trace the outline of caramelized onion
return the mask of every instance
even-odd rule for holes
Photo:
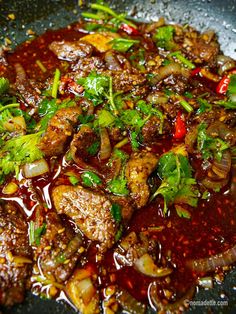
[[[127,291],[123,290],[122,290],[117,293],[117,299],[122,308],[129,313],[136,314],[144,314],[146,311],[146,306],[142,303],[138,301],[130,295]]]
[[[168,102],[168,98],[163,94],[165,93],[159,92],[155,91],[157,92],[152,93],[147,96],[147,101],[153,104],[164,104]]]
[[[222,253],[217,254],[213,256],[208,257],[195,260],[190,260],[186,263],[188,267],[192,270],[196,272],[205,272],[214,271],[217,267],[221,267],[226,266],[233,264],[236,260],[236,245],[233,246],[233,247],[227,250]]]
[[[108,66],[108,69],[111,70],[122,70],[122,69],[116,56],[113,51],[110,50],[106,52],[104,58]]]
[[[42,175],[48,172],[49,172],[49,168],[48,164],[45,159],[42,158],[42,159],[36,161],[32,163],[28,163],[23,166],[23,173],[25,178],[32,178],[37,176]]]
[[[219,66],[219,70],[218,71],[220,75],[224,74],[224,72],[228,71],[236,67],[236,61],[231,58],[227,56],[221,55],[220,54],[217,58],[217,65]]]
[[[175,302],[173,303],[163,304],[160,299],[158,295],[158,288],[156,283],[155,282],[150,284],[148,291],[148,295],[150,303],[156,312],[161,313],[179,313],[179,312],[184,310],[184,308],[188,307],[189,302],[188,301],[192,299],[196,290],[194,286],[187,291],[184,296]]]
[[[109,136],[107,131],[106,128],[101,128],[100,131],[101,140],[101,144],[99,156],[101,160],[104,160],[109,158],[111,154],[112,149],[111,146]]]
[[[158,74],[153,77],[150,81],[152,85],[154,85],[158,83],[162,80],[166,78],[171,75],[183,74],[182,73],[180,64],[174,62],[164,66],[160,67],[158,70]]]
[[[231,168],[231,155],[229,151],[227,150],[223,152],[221,160],[219,161],[215,159],[214,159],[211,170],[212,170],[212,172],[216,174],[219,179],[225,179],[227,178]]]
[[[23,67],[20,63],[18,63],[14,64],[14,65],[16,73],[16,81],[19,82],[17,83],[22,82],[26,80],[26,73]]]
[[[236,140],[236,131],[230,128],[225,124],[219,121],[216,121],[209,126],[207,130],[207,134],[213,137],[219,137],[223,140],[230,144],[231,146],[235,144]]]
[[[168,275],[173,272],[172,271],[170,268],[165,268],[157,267],[154,262],[150,255],[146,253],[138,259],[136,260],[134,264],[136,269],[137,270],[143,274],[147,276],[156,278],[161,277],[163,277]]]

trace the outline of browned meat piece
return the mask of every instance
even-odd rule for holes
[[[85,72],[89,73],[92,71],[96,71],[104,68],[105,64],[103,60],[99,57],[95,56],[87,58],[81,59],[80,59],[72,66],[72,70],[76,72]]]
[[[16,63],[15,65],[16,77],[15,87],[16,91],[22,96],[24,100],[29,106],[34,107],[38,104],[41,99],[40,93],[41,94],[40,88],[41,89],[44,87],[38,85],[40,84],[28,79],[26,73],[24,69],[20,63]]]
[[[120,91],[127,92],[137,87],[143,86],[146,81],[146,79],[144,75],[140,74],[131,74],[130,72],[126,71],[115,71],[113,74],[113,82],[114,90],[116,91]]]
[[[188,77],[183,76],[183,75],[178,74],[176,75],[171,75],[164,80],[164,84],[168,87],[170,88],[179,94],[183,94],[184,92],[188,87],[189,86]]]
[[[132,199],[127,197],[117,196],[113,195],[109,195],[110,199],[111,199],[112,203],[115,203],[120,205],[121,209],[122,222],[125,224],[128,223],[131,218],[135,208],[134,209],[134,205]]]
[[[159,118],[155,116],[153,116],[146,122],[142,129],[142,134],[144,143],[150,144],[156,142],[160,133],[160,122],[161,122]],[[165,120],[163,124],[163,127],[162,134],[165,134],[170,131],[170,126],[167,120]]]
[[[30,275],[32,267],[32,254],[28,239],[28,226],[22,214],[19,209],[9,202],[8,204],[0,205],[0,282],[0,305],[11,306],[16,303],[22,302],[24,298],[25,287],[27,279]]]
[[[83,58],[87,57],[91,55],[93,51],[93,46],[88,43],[81,41],[67,42],[69,41],[54,41],[49,45],[49,49],[55,53],[59,59],[70,61],[75,61],[79,59],[79,58]]]
[[[132,154],[131,157],[127,163],[126,168],[125,174],[128,181],[128,187],[130,191],[130,195],[133,199],[137,207],[139,208],[145,205],[148,201],[150,192],[147,182],[149,175],[153,172],[156,167],[158,159],[156,155],[150,152],[146,151],[141,152]]]
[[[4,77],[4,72],[6,71],[8,64],[7,60],[6,59],[5,53],[7,50],[8,49],[2,46],[1,48],[0,46],[0,73],[1,77],[3,75]]]
[[[39,143],[38,147],[44,152],[45,156],[50,156],[59,155],[64,152],[64,149],[68,139],[72,135],[73,131],[73,127],[77,122],[79,114],[81,114],[81,109],[77,105],[73,107],[59,109],[56,114],[50,120],[47,128],[45,133],[41,139]]]
[[[116,232],[116,225],[111,213],[111,207],[112,205],[110,201],[102,192],[98,192],[87,189],[80,186],[70,186],[62,185],[54,188],[52,194],[53,201],[56,209],[59,214],[65,214],[72,218],[84,234],[91,240],[99,242],[102,251],[109,248],[113,245]]]
[[[191,46],[189,51],[188,52],[190,57],[194,59],[195,62],[200,63],[207,62],[213,64],[219,52],[219,45],[215,42],[208,43],[204,42],[204,40],[198,38],[192,41],[192,46]]]
[[[43,273],[45,277],[53,275],[53,276],[57,282],[63,282],[71,275],[76,264],[79,256],[79,249],[82,244],[82,236],[79,234],[75,235],[69,225],[64,226],[59,216],[55,213],[52,212],[47,215],[46,220],[46,233],[41,237],[40,244],[37,248],[36,253],[36,259],[39,259],[41,268]]]
[[[86,162],[88,161],[88,157],[92,157],[91,156],[93,152],[90,152],[91,146],[99,140],[97,136],[94,132],[89,126],[83,124],[77,134],[75,134],[71,143],[70,148],[71,154],[73,159],[76,163],[84,168],[88,168]]]

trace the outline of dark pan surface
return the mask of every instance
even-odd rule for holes
[[[116,1],[106,1],[119,11],[125,11],[139,19],[148,21],[157,19],[159,16],[163,16],[169,21],[185,24],[186,23],[191,24],[199,30],[209,29],[213,29],[217,32],[222,49],[225,54],[231,56],[236,59],[236,0],[193,0],[189,1],[181,0],[174,1],[166,0],[118,0]],[[81,11],[77,0],[0,0],[0,43],[4,43],[6,37],[12,41],[13,46],[15,46],[28,38],[26,31],[30,28],[38,34],[42,33],[49,28],[59,28],[75,21],[79,15]],[[223,284],[215,284],[215,288],[207,291],[201,290],[195,298],[194,301],[200,300],[205,302],[205,306],[193,306],[186,312],[195,314],[200,313],[224,313],[231,314],[236,313],[236,270],[233,270],[227,275]],[[16,306],[11,309],[0,309],[0,313],[9,314],[71,314],[76,312],[67,305],[50,300],[43,300],[28,294],[24,304]],[[213,304],[223,300],[228,301],[228,306],[219,306]],[[11,21],[6,17],[10,13],[15,13],[16,20]],[[87,5],[90,1],[84,1]]]

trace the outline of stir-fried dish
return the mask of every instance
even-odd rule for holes
[[[236,222],[235,211],[236,189],[236,61],[222,54],[214,31],[200,33],[188,25],[167,24],[163,17],[149,24],[133,22],[123,14],[118,14],[105,5],[95,2],[79,22],[57,31],[49,31],[22,44],[12,51],[3,46],[0,51],[0,274],[0,304],[7,307],[23,301],[26,289],[45,298],[65,299],[82,313],[116,313],[123,309],[131,313],[145,313],[147,306],[164,313],[180,311],[194,295],[198,285],[211,289],[216,279],[220,281],[236,260]]]

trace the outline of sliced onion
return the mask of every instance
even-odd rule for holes
[[[203,277],[199,279],[198,282],[198,283],[201,287],[210,289],[213,288],[213,278],[211,277]]]
[[[90,278],[86,278],[77,283],[77,289],[79,290],[84,303],[87,304],[89,303],[92,298],[95,294],[96,291]]]
[[[176,313],[183,312],[185,307],[186,308],[189,306],[189,302],[193,297],[195,293],[195,289],[196,290],[194,286],[188,290],[184,296],[175,302],[173,303],[163,304],[160,299],[158,295],[158,288],[156,283],[155,282],[150,284],[148,291],[148,296],[151,304],[154,309],[159,313]]]
[[[3,187],[2,192],[3,194],[10,195],[15,193],[18,189],[18,185],[14,182],[11,182],[9,183]]]
[[[173,62],[165,66],[160,67],[158,70],[158,74],[155,75],[150,81],[152,85],[156,85],[158,83],[162,80],[166,78],[171,75],[183,74],[182,73],[180,64],[176,63],[177,62]]]
[[[161,277],[163,277],[168,275],[173,272],[172,271],[170,268],[161,268],[157,267],[154,262],[150,255],[146,253],[141,257],[135,261],[134,266],[138,271],[147,276],[156,278]]]
[[[223,152],[222,157],[220,161],[218,161],[215,159],[214,159],[211,170],[212,170],[212,172],[216,174],[219,180],[220,179],[225,179],[227,178],[231,168],[231,155],[229,151],[227,150]]]
[[[217,58],[217,65],[219,66],[219,70],[218,71],[220,75],[224,74],[224,72],[228,71],[236,67],[236,61],[231,58],[227,56],[221,55],[220,54]]]
[[[228,182],[228,177],[227,179],[219,180],[217,181],[207,177],[205,178],[200,182],[208,189],[217,190],[218,190],[224,187]]]
[[[213,137],[219,137],[223,140],[230,144],[232,146],[235,144],[236,140],[236,134],[235,130],[230,128],[226,125],[223,123],[219,121],[217,121],[213,123],[207,128],[207,134]]]
[[[205,272],[214,271],[217,267],[221,267],[226,266],[233,264],[236,260],[236,245],[233,246],[233,247],[227,250],[222,253],[217,254],[213,256],[208,257],[195,260],[191,260],[187,261],[187,266],[191,269],[196,272]]]
[[[138,301],[134,298],[125,290],[120,290],[117,294],[116,296],[117,300],[121,306],[123,310],[133,314],[144,314],[146,311],[146,306],[142,303]]]
[[[107,128],[101,128],[100,130],[101,144],[100,149],[99,156],[101,160],[105,160],[109,158],[112,150],[110,141],[108,133],[106,129]]]
[[[108,66],[108,69],[111,70],[122,70],[121,66],[120,65],[116,56],[113,51],[110,50],[106,52],[104,58]]]
[[[159,92],[155,92],[150,94],[147,96],[147,101],[153,104],[164,104],[168,102],[168,99],[163,93]]]
[[[23,174],[25,178],[32,178],[46,173],[49,172],[49,168],[48,164],[45,159],[41,159],[32,163],[28,163],[23,166]]]
[[[16,81],[19,82],[17,83],[22,82],[26,80],[26,73],[23,67],[20,63],[18,63],[14,64],[14,65],[16,73]]]

